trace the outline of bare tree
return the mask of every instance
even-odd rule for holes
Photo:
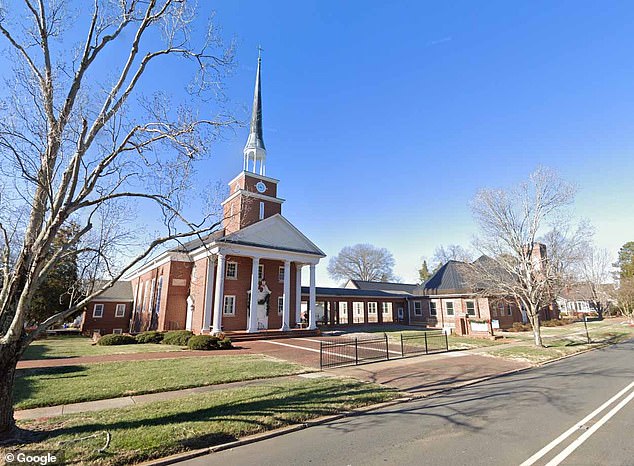
[[[0,36],[9,50],[10,70],[2,69],[9,96],[0,105],[0,225],[2,284],[0,291],[0,439],[13,435],[12,389],[17,361],[31,341],[49,327],[78,313],[92,298],[109,287],[126,272],[168,242],[205,234],[217,228],[216,220],[202,212],[198,222],[186,220],[182,208],[194,161],[208,153],[208,145],[222,128],[235,122],[220,112],[207,116],[198,116],[193,101],[219,101],[222,80],[232,64],[232,46],[224,47],[212,22],[202,33],[191,26],[193,19],[202,17],[189,0],[95,0],[89,3],[52,0],[15,0],[0,4]],[[25,317],[36,289],[52,268],[70,255],[75,255],[83,277],[107,276],[106,284],[78,289],[69,308],[46,319],[31,333],[25,331]],[[129,213],[132,202],[163,219],[163,231],[147,244],[136,243],[135,254],[129,252],[133,230],[125,230],[117,219]],[[191,71],[192,80],[185,84],[186,96],[176,100],[164,90],[142,95],[142,89],[152,83],[146,75],[159,63],[183,73]],[[72,221],[80,226],[74,235],[51,255],[51,247],[62,227]],[[78,30],[86,31],[83,41],[73,48],[70,44]]]
[[[472,202],[472,209],[480,231],[475,242],[476,249],[487,256],[487,260],[479,260],[474,263],[474,286],[484,294],[504,297],[516,301],[524,311],[533,328],[535,345],[542,346],[539,315],[540,310],[551,306],[558,293],[571,279],[572,267],[579,259],[581,248],[585,241],[584,228],[573,229],[564,214],[564,209],[573,202],[575,191],[574,187],[561,179],[551,170],[540,168],[530,175],[528,180],[511,189],[481,189]]]
[[[328,265],[328,273],[333,279],[340,280],[354,279],[366,281],[375,281],[386,282],[396,280],[393,273],[394,259],[391,253],[386,248],[378,248],[370,244],[359,244],[352,246],[347,246],[342,249],[339,254],[331,258]]]
[[[458,244],[451,244],[447,246],[441,245],[434,250],[433,260],[436,264],[434,271],[438,269],[443,265],[451,260],[465,262],[470,262],[473,260],[473,256],[472,252]]]
[[[599,248],[589,242],[582,255],[582,259],[580,263],[580,271],[579,276],[581,283],[584,296],[592,304],[598,315],[599,319],[603,318],[604,313],[608,310],[609,304],[613,297],[610,291],[613,287],[610,283],[612,275],[612,259],[608,250]]]
[[[625,316],[629,319],[631,323],[634,323],[634,277],[626,277],[620,279],[616,293],[617,303],[618,308],[624,316]]]

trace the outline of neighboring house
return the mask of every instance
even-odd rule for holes
[[[578,283],[565,288],[556,300],[559,310],[564,314],[570,317],[578,317],[597,312],[596,304],[592,299],[593,294],[590,284],[586,283]],[[614,304],[613,298],[615,291],[615,284],[602,284],[598,286],[598,297],[607,309]]]
[[[131,283],[128,281],[119,281],[94,299],[88,304],[81,317],[81,332],[86,335],[91,335],[97,331],[102,335],[113,333],[127,333],[130,329],[130,321],[132,310],[133,296]]]

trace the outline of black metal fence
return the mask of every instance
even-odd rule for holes
[[[400,338],[401,352],[402,358],[408,355],[427,354],[441,352],[445,352],[449,350],[448,345],[448,339],[447,334],[441,331],[424,331],[426,332],[405,335],[401,333]]]
[[[400,334],[400,347],[398,351],[395,347],[397,343],[393,341],[393,347],[391,351],[387,333],[376,337],[349,338],[341,337],[320,341],[320,368],[326,368],[350,365],[357,365],[363,363],[390,359],[390,353],[393,357],[404,357],[412,355],[436,353],[448,351],[448,337],[443,331],[425,331],[417,334]]]
[[[354,365],[366,362],[381,360],[389,360],[389,346],[387,334],[384,333],[381,337],[355,338],[347,338],[343,337],[329,340],[320,341],[320,367],[324,368],[348,365]]]

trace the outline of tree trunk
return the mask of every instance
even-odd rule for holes
[[[17,362],[19,357],[18,346],[18,342],[0,345],[0,441],[10,439],[14,433],[15,425],[13,406],[13,388]]]
[[[529,316],[528,316],[531,324],[533,328],[534,340],[534,344],[539,347],[543,347],[543,344],[541,334],[540,319],[539,314],[539,310],[535,311],[536,310],[529,310],[528,312]]]

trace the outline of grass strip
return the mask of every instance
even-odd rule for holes
[[[245,436],[395,398],[397,392],[375,385],[348,379],[321,378],[296,381],[268,381],[263,385],[206,393],[180,399],[176,402],[159,402],[120,409],[64,416],[47,420],[25,421],[18,423],[21,428],[36,431],[36,442],[23,447],[36,450],[64,448],[66,463],[86,463],[104,465],[123,465],[228,442]],[[98,453],[104,442],[106,430],[112,437],[110,446],[105,453]]]

